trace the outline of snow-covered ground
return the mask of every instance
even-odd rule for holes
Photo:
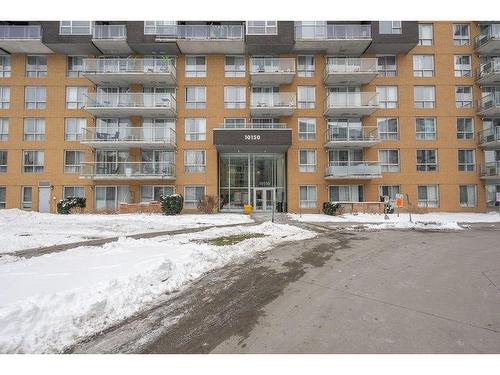
[[[7,256],[0,267],[0,353],[27,352],[58,352],[82,337],[96,333],[152,305],[167,293],[178,289],[186,283],[213,269],[262,251],[270,249],[273,245],[286,241],[300,240],[314,237],[315,233],[292,226],[266,222],[256,226],[240,226],[224,228],[214,228],[195,233],[135,240],[127,237],[100,247],[84,247],[27,259],[21,259]],[[230,246],[215,246],[200,240],[244,233],[264,233],[265,237],[251,238]],[[180,221],[182,216],[174,218]]]
[[[127,214],[107,215],[85,214],[59,215],[25,211],[17,209],[0,210],[0,233],[2,233],[2,240],[0,244],[0,253],[6,253],[18,250],[55,245],[93,239],[127,235],[138,233],[191,228],[214,225],[239,224],[253,222],[248,215],[238,214],[215,214],[211,215],[195,214],[168,216],[157,214]]]

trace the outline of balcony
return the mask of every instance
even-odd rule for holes
[[[81,143],[94,148],[104,149],[129,148],[139,148],[146,149],[150,148],[167,149],[175,149],[176,145],[176,134],[173,129],[165,127],[133,127],[99,128],[86,128],[81,139]]]
[[[366,127],[330,127],[325,133],[325,148],[364,148],[373,146],[381,142],[377,127]]]
[[[478,110],[477,114],[486,117],[496,117],[500,116],[500,92],[495,93],[491,93],[485,96],[478,100]]]
[[[167,179],[171,180],[175,179],[175,165],[171,163],[155,162],[110,162],[106,163],[102,162],[88,162],[86,163],[82,163],[82,172],[79,178],[97,180],[130,180]]]
[[[353,24],[331,24],[327,25],[295,25],[295,51],[322,51],[328,54],[353,55],[359,55],[363,53],[370,44],[372,39],[371,34],[371,25]]]
[[[490,180],[494,180],[489,182],[500,182],[500,161],[497,161],[493,162],[488,162],[480,166],[480,177],[481,179]]]
[[[329,164],[325,170],[325,179],[333,180],[336,179],[365,179],[367,180],[375,178],[382,178],[380,162],[376,161],[353,161],[351,162],[329,162]]]
[[[42,43],[42,29],[40,25],[0,25],[0,48],[12,54],[42,54],[51,53],[54,52]]]
[[[176,100],[172,94],[133,93],[118,93],[114,94],[98,93],[90,93],[85,97],[84,109],[96,117],[128,117],[132,116],[149,117],[176,117]]]
[[[324,77],[324,81],[326,85],[344,85],[359,86],[371,82],[377,75],[377,58],[354,58],[348,57],[346,58],[335,58],[335,62],[325,66]]]
[[[273,85],[290,84],[292,81],[296,73],[295,60],[294,58],[285,58],[264,57],[260,58],[251,58],[250,71],[251,83],[254,85]]]
[[[129,86],[133,84],[140,84],[146,86],[154,86],[158,85],[167,86],[176,86],[176,70],[172,60],[167,59],[157,58],[113,58],[111,59],[84,59],[83,64],[84,76],[97,85],[118,86]]]
[[[243,25],[176,25],[177,35],[177,45],[183,54],[195,54],[199,53],[214,54],[242,54],[245,52],[244,33],[244,29]],[[172,39],[172,35],[157,35],[156,40],[159,41]]]
[[[250,108],[251,116],[256,117],[270,117],[291,116],[297,107],[296,98],[296,94],[291,92],[280,92],[276,93],[252,93],[251,95]]]
[[[478,54],[495,55],[500,54],[500,24],[490,24],[487,28],[482,31],[475,39],[475,49]]]
[[[479,146],[485,149],[500,149],[500,126],[495,126],[497,127],[492,127],[478,132],[478,140]]]
[[[357,92],[353,93],[339,92],[340,93],[330,92],[325,99],[324,115],[328,117],[360,117],[369,115],[379,109],[378,94],[375,92]]]
[[[500,58],[495,58],[485,64],[481,65],[477,75],[477,83],[484,86],[491,85],[500,85]]]
[[[125,25],[95,25],[93,29],[92,41],[95,45],[100,50],[105,54],[114,55],[125,54],[129,54],[133,53],[127,42],[127,31]]]

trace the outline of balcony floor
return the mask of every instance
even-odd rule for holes
[[[156,142],[152,141],[129,140],[109,141],[87,140],[81,140],[80,143],[96,149],[114,149],[133,148],[150,149],[173,150],[176,148],[176,144],[173,142],[164,142],[160,141]]]
[[[128,176],[124,175],[80,175],[80,179],[98,180],[102,181],[107,180],[174,180],[177,178],[174,176],[149,175],[132,175]]]
[[[476,53],[480,54],[493,55],[500,55],[500,39],[495,39],[493,38],[488,41],[476,49]]]
[[[128,55],[133,53],[132,49],[131,49],[127,43],[126,38],[122,39],[92,39],[92,41],[97,48],[104,54],[109,55]]]
[[[365,107],[330,107],[325,110],[324,115],[328,117],[361,117],[370,115],[380,108],[377,106]]]
[[[296,108],[294,107],[250,107],[250,113],[252,117],[275,117],[288,116],[292,116]]]
[[[195,39],[178,39],[177,44],[180,50],[184,54],[196,54],[200,53],[205,54],[244,54],[245,50],[245,43],[243,39],[229,40],[217,40]]]
[[[98,85],[121,85],[128,86],[134,84],[140,84],[144,86],[176,86],[176,79],[174,75],[170,73],[148,73],[150,72],[116,73],[110,72],[108,73],[85,73],[84,76],[95,84]]]
[[[324,178],[326,180],[369,180],[373,179],[382,178],[382,175],[357,175],[343,176],[325,175]]]
[[[145,117],[176,118],[176,110],[170,107],[85,107],[84,109],[91,114],[96,117],[128,117],[132,116]]]
[[[478,111],[477,114],[478,115],[485,117],[499,117],[500,115],[500,106],[494,106],[487,109],[481,110]]]
[[[325,85],[348,85],[357,86],[367,84],[371,82],[377,75],[375,72],[371,73],[367,72],[361,72],[357,73],[328,73],[325,77]]]
[[[347,141],[335,140],[327,141],[324,146],[326,148],[365,148],[374,146],[382,142],[381,141],[380,139],[374,139],[372,140],[351,140]]]
[[[0,48],[12,54],[49,54],[54,52],[46,46],[46,45],[42,43],[41,39],[0,39]]]
[[[296,40],[294,50],[298,52],[305,51],[320,51],[328,54],[349,55],[360,55],[365,52],[373,39],[361,39],[343,40],[345,39],[317,40],[312,39],[310,40]]]
[[[251,81],[251,85],[274,85],[291,84],[295,75],[295,72],[286,72],[268,73],[265,72],[261,73],[250,73]]]
[[[500,85],[500,72],[495,72],[493,73],[487,74],[478,79],[477,80],[477,84],[484,86],[495,85]]]

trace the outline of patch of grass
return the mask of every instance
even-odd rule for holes
[[[233,245],[248,239],[266,237],[267,235],[259,233],[248,233],[244,234],[240,234],[220,237],[219,237],[207,240],[206,241],[206,242],[216,246],[224,246]]]

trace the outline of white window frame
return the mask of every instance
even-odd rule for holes
[[[316,138],[317,131],[316,118],[298,118],[298,136],[299,140],[315,140]],[[305,125],[306,129],[305,131],[301,131],[301,123]],[[313,128],[313,131],[309,130]]]
[[[46,109],[47,103],[47,91],[46,86],[25,86],[25,109]],[[29,90],[34,89],[35,89],[35,100],[33,101],[27,101],[27,94]],[[44,92],[44,99],[42,102],[41,95],[42,92]]]
[[[45,141],[45,133],[46,125],[45,118],[33,117],[24,118],[23,125],[23,141]],[[30,130],[26,128],[33,124],[33,128],[34,129]]]
[[[185,118],[184,127],[185,141],[206,141],[206,118],[202,118],[188,117],[190,118]],[[190,128],[193,127],[193,129]]]
[[[328,185],[328,200],[332,202],[363,202],[364,200],[364,189],[363,185]],[[347,192],[349,196],[349,200],[331,200],[331,196],[332,194],[331,192],[332,188],[339,188],[346,189],[344,193]],[[354,190],[357,190],[356,193],[358,196],[359,201],[354,201],[353,198],[354,194]]]
[[[376,92],[378,93],[379,99],[379,104],[381,108],[387,108],[389,109],[398,108],[398,86],[392,85],[387,85],[383,86],[376,86]],[[391,92],[392,95],[395,91],[395,98],[393,98],[389,99],[390,95],[387,95]],[[394,100],[391,99],[396,99]]]
[[[143,203],[153,202],[157,202],[160,200],[155,200],[155,189],[162,190],[162,193],[159,198],[164,195],[171,195],[169,194],[164,194],[166,190],[171,190],[173,195],[174,193],[175,195],[175,186],[173,185],[141,185],[140,188],[140,202]],[[144,189],[149,189],[151,190],[151,194],[148,193],[147,197],[151,197],[151,199],[146,199],[146,198],[144,194]]]
[[[10,86],[0,86],[0,109],[9,109],[10,107]]]
[[[278,26],[277,21],[247,21],[245,22],[246,26],[246,35],[277,35],[278,31]],[[253,22],[264,22],[264,24],[262,25],[252,25]],[[262,29],[262,31],[259,31],[255,29]]]
[[[454,73],[455,77],[471,77],[472,71],[472,56],[467,54],[465,55],[454,55]],[[459,60],[464,57],[468,57],[469,59],[469,64],[462,64],[458,62],[461,62],[456,60]]]
[[[437,140],[437,121],[435,117],[415,117],[415,128],[416,140]],[[427,125],[431,123],[427,120],[432,120],[433,130],[428,131]],[[419,125],[423,124],[424,130],[419,130]]]
[[[69,185],[65,186],[63,186],[63,197],[64,199],[68,197],[78,197],[85,198],[85,187],[83,186]],[[69,190],[73,190],[73,194],[69,194],[68,192]],[[78,193],[74,193],[77,191],[79,191]]]
[[[188,109],[206,109],[207,101],[207,93],[206,86],[186,86],[185,89],[185,108]],[[195,100],[191,101],[187,100],[188,93],[188,89],[193,89],[195,92]],[[203,96],[203,101],[199,99]],[[203,95],[201,95],[201,92],[203,92]]]
[[[397,75],[397,55],[393,54],[385,54],[383,55],[378,55],[376,56],[377,60],[377,70],[378,74],[382,77],[396,77]],[[390,58],[394,58],[394,65],[387,64],[387,58]],[[382,66],[380,63],[380,59],[383,59],[384,64]]]
[[[9,118],[4,117],[0,117],[0,142],[3,141],[8,141],[9,137]]]
[[[299,185],[299,204],[300,208],[310,209],[318,207],[317,206],[317,186],[315,185]],[[307,199],[302,199],[302,193],[304,188],[305,190],[305,198]],[[313,193],[311,197],[311,192]]]
[[[462,46],[466,46],[470,44],[470,37],[471,29],[470,24],[458,24],[458,23],[452,25],[453,44],[456,45]],[[456,27],[461,27],[466,26],[467,30],[468,30],[467,35],[455,35]]]
[[[69,118],[65,118],[65,125],[64,132],[65,130],[64,137],[65,141],[79,141],[82,139],[83,135],[83,131],[86,129],[87,125],[87,118],[75,118],[71,117]],[[75,125],[77,129],[79,125],[80,126],[79,131],[77,130],[77,133],[72,133],[68,132],[68,129],[71,124],[71,126]],[[74,121],[74,124],[70,123]]]
[[[417,149],[416,152],[416,168],[417,172],[438,172],[438,150],[436,149]],[[427,159],[423,162],[419,163],[418,159],[418,155],[419,151],[424,151],[425,159]],[[427,160],[430,159],[429,154],[431,152],[433,152],[435,156],[435,163],[431,163],[431,162]]]
[[[299,172],[308,173],[312,173],[316,172],[317,168],[317,153],[315,149],[299,149],[298,156]],[[304,152],[306,155],[306,163],[301,163],[301,156]],[[310,155],[313,155],[313,160],[310,160]]]
[[[402,34],[402,21],[379,21],[379,34],[383,35],[387,35]],[[390,28],[391,28],[391,32],[381,32],[381,24],[383,23],[387,23],[389,22],[391,23]]]
[[[187,149],[189,150],[184,150],[184,172],[187,173],[205,173],[206,169],[206,150],[196,149]],[[190,153],[201,153],[203,156],[203,164],[193,163],[192,164],[187,162],[189,152]]]
[[[458,86],[455,86],[455,98],[456,108],[472,108],[473,106],[473,87],[469,85],[462,85]],[[470,91],[471,92],[467,93],[463,92],[458,92],[461,90],[465,90],[466,89]]]
[[[144,35],[169,35],[176,36],[177,34],[177,21],[144,21]],[[167,28],[171,30],[171,32],[158,32],[158,28]]]
[[[397,117],[378,117],[377,120],[377,124],[378,132],[380,139],[387,140],[399,140],[399,118]],[[390,131],[389,126],[390,120],[396,120],[396,131]],[[385,122],[385,126],[387,129],[387,131],[382,131],[381,129],[381,125],[384,124]]]
[[[470,117],[457,117],[456,120],[457,140],[470,140],[474,139],[474,118]],[[465,130],[468,124],[472,125],[471,126],[471,130],[467,131]],[[464,126],[462,130],[459,129],[460,126]],[[469,121],[465,120],[470,120],[470,123]]]
[[[187,209],[196,209],[198,205],[200,199],[196,200],[197,191],[195,191],[202,188],[202,192],[201,197],[205,196],[206,194],[206,186],[204,185],[186,185],[184,188],[184,208]],[[194,198],[195,196],[195,200],[192,200],[188,198],[192,198],[187,193],[188,189],[195,189]]]
[[[440,201],[439,192],[439,185],[417,185],[417,203],[418,207],[423,208],[439,208]],[[435,188],[436,192],[436,200],[429,200],[429,193],[428,189],[431,188]],[[425,187],[426,189],[426,198],[422,200],[419,196],[419,191],[421,187]]]
[[[435,108],[436,106],[436,93],[435,86],[433,85],[417,85],[415,86],[414,87],[414,104],[415,108]],[[420,98],[417,101],[417,90],[420,89],[432,89],[432,99]]]
[[[463,184],[459,185],[459,203],[460,207],[465,208],[473,208],[477,207],[477,185],[471,184]],[[461,191],[463,187],[467,188],[466,190],[468,191],[466,193],[467,197],[467,201],[462,201],[462,196]],[[473,195],[472,193],[473,203],[469,202],[469,198],[470,198],[468,189],[472,187]]]
[[[379,152],[379,161],[381,168],[381,172],[388,173],[386,172],[392,173],[396,173],[400,172],[400,153],[399,149],[380,149]],[[392,153],[393,155],[395,151],[397,155],[397,163],[391,163],[390,161],[390,157]],[[387,156],[387,162],[383,162],[383,161],[382,155],[386,154]]]
[[[59,28],[59,34],[62,35],[92,35],[93,27],[93,21],[60,21]],[[81,22],[79,23],[87,22],[88,24],[88,28],[86,31],[85,28],[87,26],[77,25],[73,25],[74,22]],[[81,31],[75,32],[77,31],[74,31],[79,29],[83,29]],[[68,30],[70,32],[65,32],[64,30]]]
[[[433,24],[431,23],[420,23],[418,24],[419,40],[418,45],[425,46],[432,46],[433,44],[433,35],[434,31]],[[431,31],[431,38],[424,38],[423,31],[424,26],[425,27],[430,27]]]
[[[205,78],[207,75],[207,55],[185,55],[185,77],[190,78]],[[197,60],[200,58],[203,58],[205,64],[200,65]],[[188,64],[188,60],[193,59],[195,60],[195,64]]]
[[[422,54],[418,55],[413,55],[413,77],[433,77],[435,74],[435,59],[434,55],[430,54]]]
[[[6,173],[8,170],[8,150],[6,150],[0,149],[0,155],[2,155],[2,158],[0,158],[0,173]],[[3,159],[3,155],[5,155],[5,163],[4,165],[2,161]]]
[[[227,109],[244,109],[246,106],[246,86],[224,86],[224,107]],[[237,100],[231,100],[231,96],[235,98]]]
[[[303,54],[297,56],[297,76],[300,77],[314,77],[315,73],[315,56],[313,55],[307,55]],[[301,58],[312,59],[312,65],[307,65],[307,64],[302,67],[303,66],[299,63]]]
[[[46,78],[48,71],[47,67],[48,63],[48,59],[47,55],[26,55],[25,76],[29,78]],[[36,58],[36,64],[32,65],[29,65],[28,62],[30,58]],[[39,62],[45,58],[45,64]]]
[[[316,103],[315,86],[307,86],[303,85],[305,86],[297,86],[297,108],[306,109],[315,109],[316,107]],[[306,94],[306,98],[301,98],[305,95],[303,94]],[[312,96],[311,98],[311,94],[312,92]]]
[[[400,194],[401,190],[401,186],[399,185],[379,185],[379,195],[380,197],[387,196],[389,197],[389,201],[390,203],[394,203],[396,199],[396,194]],[[384,188],[387,188],[388,192],[387,193],[389,194],[384,194]]]
[[[6,186],[0,186],[0,209],[4,209],[6,208],[6,204],[7,190]]]
[[[44,163],[45,155],[43,150],[23,150],[22,155],[23,159],[22,160],[22,168],[23,173],[44,173]],[[29,153],[33,153],[33,164],[26,164],[26,157]]]
[[[66,109],[81,109],[84,107],[85,101],[84,97],[88,94],[88,86],[66,86]],[[76,98],[72,98],[74,97],[76,92]]]
[[[7,78],[11,77],[11,56],[9,55],[1,55],[0,58],[0,78]]]
[[[458,149],[457,152],[458,172],[473,172],[475,171],[476,161],[475,150],[473,149]],[[462,153],[472,155],[472,161],[468,161],[466,160],[461,162],[460,157]]]
[[[225,55],[224,60],[224,73],[226,78],[245,77],[246,75],[246,57],[243,55]],[[240,65],[236,65],[236,64],[231,65],[227,63],[228,58],[234,58],[235,64],[237,60],[238,59],[242,59],[244,64]]]
[[[29,210],[32,209],[33,203],[33,187],[31,186],[22,186],[21,189],[21,209],[25,210]],[[26,191],[30,191],[30,200],[25,200]]]
[[[82,169],[82,164],[85,160],[85,152],[81,150],[64,150],[64,173],[80,173]],[[68,153],[75,153],[75,155],[79,155],[80,160],[81,159],[79,164],[68,164]]]
[[[67,59],[67,68],[66,73],[67,77],[71,78],[75,78],[82,77],[82,76],[84,72],[84,65],[83,60],[87,57],[84,55],[68,55],[66,61]],[[82,59],[82,63],[78,65],[70,63],[70,60],[75,58]],[[70,64],[71,66],[72,67],[78,67],[78,69],[70,69]]]

